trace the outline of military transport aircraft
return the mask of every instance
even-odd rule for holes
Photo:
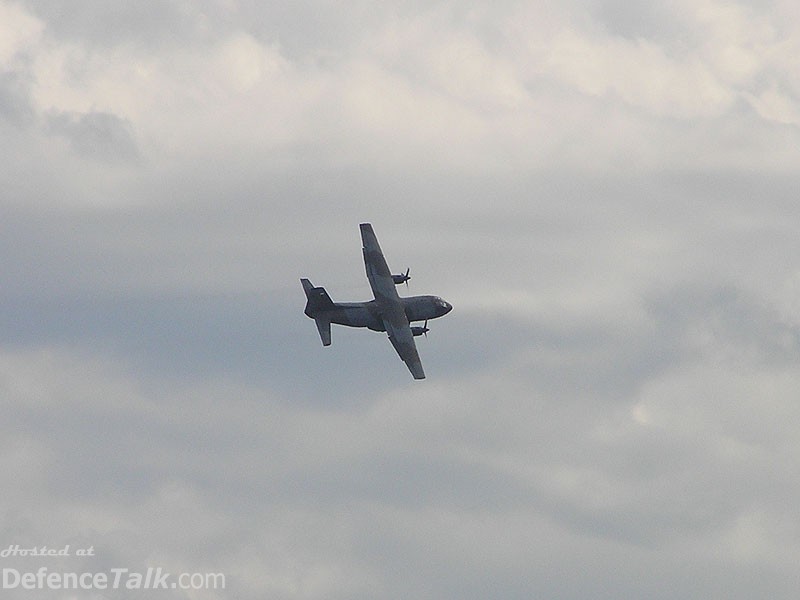
[[[427,321],[444,315],[452,310],[452,305],[437,296],[426,296],[400,297],[395,286],[409,281],[409,270],[404,274],[391,274],[371,224],[363,222],[360,226],[366,272],[374,297],[372,301],[362,302],[334,303],[323,287],[316,287],[306,278],[300,280],[307,298],[307,302],[304,313],[315,320],[323,346],[331,345],[331,323],[354,327],[366,327],[375,331],[385,331],[398,354],[405,363],[415,379],[424,379],[425,375],[414,339],[428,332]],[[424,326],[409,326],[414,321],[425,321]]]

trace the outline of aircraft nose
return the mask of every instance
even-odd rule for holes
[[[446,314],[450,312],[453,308],[453,306],[449,303],[445,301],[443,301],[444,314]]]

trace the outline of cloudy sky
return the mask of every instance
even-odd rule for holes
[[[1,559],[3,568],[98,572],[115,567],[226,574],[226,590],[50,594],[54,598],[326,599],[710,599],[795,598],[800,580],[800,206],[800,8],[791,0],[404,2],[258,2],[250,0],[0,1],[0,402],[1,546],[95,547],[95,557]],[[297,279],[307,276],[338,300],[369,300],[357,224],[372,221],[393,271],[412,270],[409,293],[437,293],[456,306],[418,345],[429,379],[415,383],[382,334],[334,327],[332,347],[322,348]],[[28,600],[41,593],[15,588],[3,597]]]

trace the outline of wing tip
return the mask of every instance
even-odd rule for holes
[[[422,380],[426,378],[426,376],[421,363],[419,361],[414,364],[410,363],[406,363],[412,375],[415,380]]]

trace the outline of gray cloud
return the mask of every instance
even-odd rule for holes
[[[7,121],[16,126],[28,126],[34,119],[35,113],[30,96],[29,84],[22,73],[13,71],[0,71],[0,115]]]
[[[101,112],[92,112],[84,114],[68,113],[61,112],[48,115],[46,125],[48,133],[66,138],[77,153],[83,156],[113,163],[121,161],[125,162],[138,159],[139,154],[130,125],[115,115]]]
[[[793,598],[800,541],[796,520],[798,333],[796,75],[784,57],[798,39],[782,4],[722,9],[713,2],[630,8],[614,2],[572,2],[553,10],[537,3],[473,5],[266,5],[242,2],[148,3],[134,8],[85,2],[66,12],[41,2],[1,8],[18,24],[26,6],[36,18],[0,48],[0,126],[8,135],[0,181],[7,193],[0,205],[0,396],[4,413],[0,470],[14,484],[0,502],[3,544],[96,545],[97,557],[52,563],[68,571],[117,567],[226,572],[230,589],[198,593],[202,598],[620,598]],[[308,276],[338,300],[368,299],[356,224],[372,220],[393,270],[412,268],[411,293],[439,293],[456,306],[418,345],[430,379],[415,384],[380,333],[335,329],[333,347],[323,349],[304,308],[298,277]],[[39,567],[28,559],[4,562],[4,566]]]
[[[58,38],[109,47],[121,44],[134,44],[143,46],[180,44],[190,40],[200,33],[200,26],[203,21],[203,8],[208,9],[217,3],[211,2],[205,7],[196,7],[202,10],[195,12],[179,1],[147,1],[130,5],[84,0],[65,6],[33,0],[21,3],[31,8],[32,13],[45,22],[49,31]]]

